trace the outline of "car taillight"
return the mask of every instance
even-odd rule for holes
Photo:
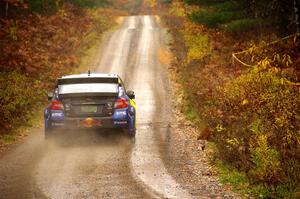
[[[62,104],[57,100],[53,100],[50,107],[51,110],[64,110],[64,108]]]
[[[120,98],[115,102],[114,107],[116,109],[120,109],[128,107],[128,103],[126,99],[122,98]]]

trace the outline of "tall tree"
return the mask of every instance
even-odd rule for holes
[[[300,33],[300,29],[299,14],[299,2],[296,0],[294,0],[294,5],[295,19],[297,31],[297,33]]]

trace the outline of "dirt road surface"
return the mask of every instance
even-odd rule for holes
[[[120,28],[111,34],[102,48],[102,54],[94,69],[97,72],[107,72],[119,74],[124,80],[128,88],[134,90],[136,94],[137,112],[137,130],[136,143],[132,144],[122,133],[110,131],[96,132],[63,132],[65,135],[52,142],[45,142],[42,129],[35,129],[22,144],[18,144],[0,157],[0,198],[190,198],[190,194],[178,184],[167,171],[161,158],[160,143],[156,140],[167,140],[172,115],[170,109],[168,84],[166,80],[166,71],[160,66],[157,56],[157,52],[162,42],[162,33],[155,16],[132,16],[124,18]]]

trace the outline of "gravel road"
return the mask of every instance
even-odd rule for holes
[[[44,140],[43,129],[33,129],[29,136],[21,143],[17,144],[0,157],[0,198],[142,198],[206,198],[210,196],[200,191],[198,195],[191,194],[191,190],[178,179],[173,178],[175,169],[166,167],[166,161],[172,161],[171,153],[164,153],[168,146],[173,126],[176,126],[176,120],[172,110],[171,95],[168,79],[168,71],[159,63],[158,53],[164,43],[164,32],[158,23],[156,16],[132,16],[123,18],[119,28],[108,36],[101,49],[101,55],[95,61],[94,71],[115,73],[120,75],[129,89],[135,91],[137,108],[137,128],[136,143],[132,144],[121,132],[110,131],[96,132],[89,131],[71,132],[65,132],[52,142]]]

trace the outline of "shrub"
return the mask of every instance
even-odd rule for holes
[[[17,126],[23,123],[26,123],[29,114],[36,105],[37,100],[42,97],[43,90],[40,89],[39,82],[33,80],[29,77],[18,72],[14,71],[15,72],[0,73],[0,122],[1,130],[0,134],[9,129],[13,126]]]
[[[222,24],[229,22],[234,19],[235,19],[240,15],[236,12],[226,11],[216,11],[212,12],[207,10],[197,10],[199,11],[195,11],[190,14],[189,17],[192,21],[203,24],[211,28],[215,28]]]
[[[64,2],[68,2],[78,6],[85,7],[102,7],[108,3],[107,0],[62,0],[58,1],[48,0],[28,0],[29,7],[31,11],[40,13],[47,12],[54,12],[58,10],[63,4]]]
[[[159,0],[159,3],[168,4],[172,2],[172,0]]]
[[[203,24],[211,28],[216,28],[225,23],[228,23],[233,20],[238,19],[242,16],[243,12],[241,11],[244,9],[240,9],[240,5],[234,1],[230,1],[220,2],[209,1],[210,3],[199,1],[198,2],[199,5],[208,5],[211,7],[201,8],[192,12],[193,13],[189,14],[189,18],[193,21],[197,23]]]
[[[200,60],[202,59],[210,53],[210,44],[208,36],[199,34],[195,35],[190,34],[186,34],[184,37],[186,45],[188,48],[187,57],[187,61],[189,62],[193,60]]]
[[[237,12],[240,11],[240,10],[242,6],[242,5],[238,3],[235,1],[226,1],[224,2],[218,3],[214,5],[214,8],[218,11],[233,11]]]
[[[262,28],[266,28],[271,22],[265,19],[260,19],[258,18],[254,19],[250,19],[244,18],[246,19],[240,19],[234,20],[230,22],[223,25],[221,26],[227,31],[233,33],[244,32],[249,31],[255,29]]]
[[[258,181],[261,181],[266,182],[269,184],[279,184],[277,183],[281,180],[280,178],[281,172],[280,161],[280,157],[279,153],[276,149],[272,148],[268,142],[268,135],[264,134],[262,134],[252,140],[253,144],[250,144],[250,159],[253,163],[253,167],[250,171],[250,173],[252,173],[254,179]]]
[[[214,140],[218,149],[219,156],[224,161],[248,173],[248,177],[254,182],[263,184],[270,187],[285,183],[289,185],[289,190],[295,190],[300,184],[299,175],[300,161],[299,157],[300,151],[300,125],[299,121],[300,109],[300,94],[297,86],[291,85],[288,80],[284,78],[280,72],[275,72],[271,69],[266,69],[262,70],[257,67],[249,72],[240,76],[217,90],[215,94],[217,111],[212,111],[211,120],[215,122]]]
[[[29,8],[31,11],[41,13],[47,11],[47,12],[52,11],[57,11],[59,7],[58,2],[59,1],[47,0],[38,0],[40,1],[32,0],[28,0]]]
[[[210,5],[215,2],[212,1],[210,0],[184,0],[184,3],[198,5]]]
[[[67,1],[76,5],[84,7],[102,7],[108,4],[108,1],[106,0],[64,0]]]

